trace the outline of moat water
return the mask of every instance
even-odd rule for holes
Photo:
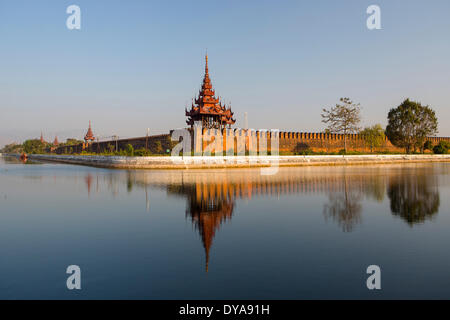
[[[450,167],[449,163],[336,167],[281,168],[275,176],[262,176],[259,169],[146,171],[112,170],[60,164],[36,163],[23,164],[16,159],[0,158],[0,298],[5,299],[249,299],[443,298],[450,299]],[[368,290],[366,284],[368,265],[378,265],[381,269],[381,290]],[[66,269],[70,264],[81,267],[81,290],[68,290]]]

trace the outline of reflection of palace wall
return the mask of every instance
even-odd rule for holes
[[[351,172],[357,173],[347,175],[343,178],[346,172],[346,167],[329,169],[325,168],[306,168],[299,170],[288,168],[284,168],[275,175],[271,176],[260,175],[260,170],[254,169],[215,170],[211,172],[199,171],[174,171],[130,172],[131,178],[137,183],[145,185],[152,185],[171,186],[168,190],[169,194],[175,194],[180,192],[171,192],[178,186],[192,186],[192,193],[198,200],[211,197],[220,199],[231,198],[249,198],[260,195],[270,195],[277,196],[283,194],[312,193],[321,193],[338,192],[344,190],[349,183],[353,188],[364,189],[370,188],[377,179],[367,179],[364,173],[364,168],[352,168]],[[374,172],[378,172],[382,169],[373,169]],[[362,169],[360,175],[358,169]]]
[[[160,185],[167,185],[167,193],[173,195],[187,196],[186,216],[190,218],[195,228],[199,233],[205,252],[205,267],[208,272],[212,242],[221,225],[232,218],[236,198],[251,198],[255,196],[278,196],[284,194],[319,193],[329,194],[330,200],[324,207],[325,218],[331,218],[347,232],[352,231],[355,225],[361,221],[361,202],[363,194],[376,194],[381,192],[384,196],[386,182],[384,178],[367,180],[364,175],[359,174],[351,175],[345,175],[345,171],[333,171],[328,174],[317,175],[314,170],[294,171],[286,169],[273,176],[261,176],[257,170],[246,170],[245,174],[218,170],[212,174],[206,174],[201,172],[193,173],[168,172],[164,175],[150,174],[146,179],[141,173],[134,177],[144,184],[148,183]]]
[[[326,221],[331,220],[345,232],[352,232],[362,221],[363,198],[367,198],[380,202],[384,201],[386,194],[389,198],[393,215],[399,216],[412,226],[433,217],[438,211],[440,205],[436,177],[432,171],[432,167],[421,170],[414,165],[397,166],[393,165],[385,165],[377,167],[354,167],[350,169],[343,167],[303,168],[284,168],[272,176],[262,176],[259,169],[212,170],[208,171],[199,170],[189,171],[180,170],[162,171],[123,171],[115,175],[111,174],[107,176],[107,184],[111,190],[117,190],[113,176],[126,177],[127,191],[131,191],[135,185],[145,188],[151,186],[166,190],[168,195],[186,198],[186,214],[199,234],[205,253],[205,269],[209,269],[213,239],[223,224],[231,220],[236,206],[236,199],[247,199],[260,196],[278,196],[288,194],[323,194],[327,196],[323,204],[323,214]],[[90,174],[84,179],[88,190],[90,192],[93,180]],[[408,168],[414,169],[413,174],[407,172]]]

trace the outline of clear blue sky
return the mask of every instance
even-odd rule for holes
[[[92,120],[94,133],[103,136],[114,134],[124,137],[144,135],[148,126],[152,133],[166,132],[170,129],[185,126],[184,107],[198,91],[203,75],[205,50],[208,49],[210,72],[217,94],[231,102],[239,125],[243,125],[244,112],[248,112],[250,126],[256,128],[275,128],[294,131],[318,131],[324,128],[320,116],[321,109],[335,104],[341,96],[347,96],[362,104],[364,125],[379,123],[386,125],[386,112],[407,97],[429,105],[435,109],[440,120],[440,135],[450,135],[450,18],[450,0],[419,1],[415,0],[379,1],[352,0],[268,1],[130,1],[44,0],[38,1],[0,0],[0,145],[9,141],[39,136],[42,129],[47,140],[53,140],[55,133],[61,140],[73,136],[81,139],[87,129],[88,119]],[[369,31],[366,27],[366,8],[371,4],[378,4],[382,11],[382,30]],[[81,6],[81,30],[67,30],[66,25],[66,7],[72,4]]]

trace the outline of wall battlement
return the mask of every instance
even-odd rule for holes
[[[277,144],[280,153],[300,154],[308,152],[338,153],[344,148],[344,134],[340,134],[309,132],[293,132],[273,130],[235,129],[200,129],[189,130],[191,137],[191,149],[195,154],[222,152],[231,156],[231,150],[238,154],[255,154],[271,152],[273,143]],[[84,151],[98,153],[125,149],[126,145],[130,144],[135,149],[147,149],[154,153],[167,153],[177,142],[171,142],[171,136],[172,130],[170,134],[164,134],[145,137],[140,137],[96,142],[71,146],[63,146],[56,148],[55,153],[60,154],[80,153]],[[347,134],[347,150],[366,153],[371,152],[370,147],[366,142],[363,136],[359,134]],[[374,148],[373,152],[404,152],[404,150],[393,145],[386,137],[381,147]],[[435,145],[442,141],[450,141],[450,137],[431,137],[427,139]]]

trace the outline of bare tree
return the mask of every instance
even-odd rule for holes
[[[361,121],[360,110],[360,104],[356,104],[349,98],[340,98],[340,104],[337,104],[329,110],[323,108],[322,118],[322,122],[328,125],[328,130],[333,133],[337,133],[344,134],[344,151],[347,152],[347,134],[356,133],[360,130],[359,125]]]

